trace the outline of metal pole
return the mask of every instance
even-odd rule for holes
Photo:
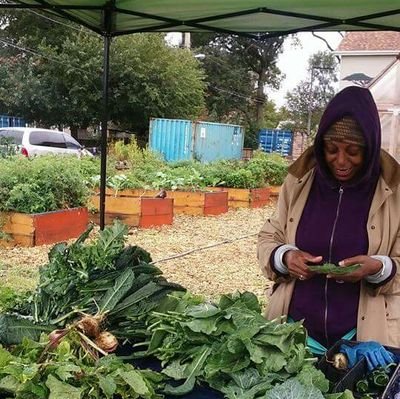
[[[108,7],[104,12],[104,32],[103,39],[104,37],[103,68],[103,89],[102,93],[103,99],[103,103],[101,127],[101,161],[100,184],[100,229],[103,230],[105,226],[105,201],[107,166],[107,131],[108,121],[109,85],[109,67],[110,69],[109,61],[110,57],[109,54],[111,38],[110,32],[111,26],[112,10]]]
[[[312,67],[311,70],[310,86],[309,95],[308,110],[307,129],[307,137],[310,138],[311,132],[311,121],[312,113],[313,93],[313,89],[314,71],[314,67]]]

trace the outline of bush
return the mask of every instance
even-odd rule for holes
[[[286,177],[288,169],[288,163],[285,158],[284,158],[278,154],[270,154],[260,151],[255,151],[252,159],[248,163],[248,169],[253,171],[254,174],[258,174],[261,173],[266,184],[271,185],[281,185]]]
[[[86,205],[89,192],[81,169],[80,159],[72,157],[61,157],[48,156],[29,159],[22,157],[14,157],[0,161],[0,211],[12,211],[28,213],[37,213],[71,208]]]

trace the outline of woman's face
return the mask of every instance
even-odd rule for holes
[[[354,178],[361,169],[363,165],[364,157],[364,147],[352,143],[348,143],[340,141],[332,141],[324,141],[324,149],[325,159],[329,169],[334,177],[339,181],[344,182],[349,181]]]

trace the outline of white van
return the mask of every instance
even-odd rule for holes
[[[20,153],[28,157],[37,155],[56,154],[81,156],[84,155],[93,156],[90,152],[84,149],[82,145],[77,142],[73,137],[66,133],[55,130],[36,128],[9,127],[5,128],[0,128],[0,144],[3,137],[8,144],[13,144],[17,146]]]

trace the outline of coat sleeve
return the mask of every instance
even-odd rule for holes
[[[266,221],[258,235],[257,255],[262,273],[269,279],[276,281],[279,276],[276,273],[271,266],[270,258],[276,248],[280,246],[288,243],[286,237],[286,228],[288,211],[289,197],[289,189],[291,185],[291,179],[290,174],[285,180],[281,188],[275,213]]]
[[[392,238],[389,242],[389,246],[388,251],[383,253],[391,258],[395,272],[393,276],[387,283],[380,286],[373,290],[373,294],[377,295],[381,294],[388,295],[400,296],[400,218],[398,209],[398,205],[400,202],[400,188],[397,189],[392,199],[388,213],[390,216],[389,220],[383,216],[381,216],[382,222],[392,233]]]

